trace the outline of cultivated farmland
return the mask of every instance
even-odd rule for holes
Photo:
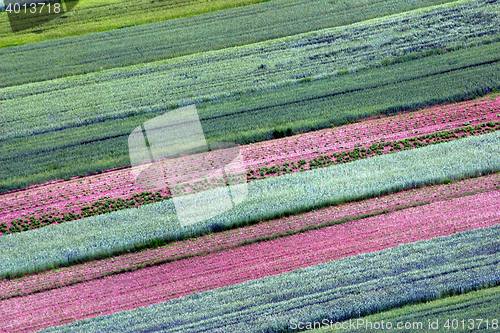
[[[48,13],[59,4],[34,4],[35,0],[0,0],[0,332],[129,332],[280,333],[310,330],[314,333],[336,331],[324,323],[346,324],[355,332],[381,331],[361,324],[426,323],[403,331],[426,331],[436,321],[432,331],[454,331],[497,331],[500,234],[500,0],[225,0],[62,0],[63,13]],[[4,13],[5,6],[23,11],[40,8],[48,11],[33,15]]]
[[[436,107],[410,114],[404,114],[336,128],[303,134],[295,137],[267,141],[258,144],[239,147],[247,172],[248,180],[327,166],[336,163],[344,163],[362,158],[453,140],[464,136],[484,134],[489,131],[495,131],[498,126],[499,97],[472,102],[466,102],[453,105]],[[171,193],[165,188],[156,193],[146,192],[146,188],[134,182],[130,169],[122,169],[83,178],[78,178],[65,182],[51,183],[0,197],[3,206],[0,211],[0,232],[17,232],[77,219],[163,200]]]
[[[0,95],[4,111],[1,116],[2,123],[9,122],[11,127],[3,129],[0,137],[4,139],[13,138],[26,134],[40,134],[55,128],[62,129],[95,122],[100,118],[116,119],[130,112],[131,107],[137,108],[136,113],[152,111],[156,108],[167,109],[176,104],[194,103],[213,100],[251,90],[268,90],[307,78],[311,79],[334,75],[343,70],[354,71],[376,66],[388,58],[406,56],[422,57],[441,48],[450,50],[494,41],[500,19],[494,14],[498,5],[478,1],[452,6],[446,5],[410,15],[405,14],[340,28],[327,29],[245,46],[178,58],[167,61],[103,72],[17,87],[2,88]],[[46,115],[50,112],[45,108],[50,100],[53,112],[68,110],[59,116],[56,123]],[[470,24],[470,16],[484,18],[475,24]],[[83,97],[93,95],[93,102],[82,103]],[[99,115],[87,113],[98,105],[100,109]],[[106,93],[112,93],[113,99],[103,98]],[[22,120],[25,127],[15,126]],[[266,70],[257,71],[263,63]],[[231,88],[236,80],[238,89]],[[21,101],[29,110],[18,105]],[[158,96],[160,90],[166,93]],[[382,49],[376,45],[387,46]],[[130,107],[124,108],[126,102]],[[211,116],[224,114],[220,112]]]
[[[458,332],[469,332],[472,330],[496,330],[498,319],[498,305],[500,301],[500,287],[493,287],[477,291],[473,291],[462,295],[452,296],[422,304],[411,305],[362,318],[367,324],[367,329],[357,329],[356,332],[369,332],[371,327],[369,322],[373,323],[383,320],[390,323],[395,328],[384,330],[390,332],[401,332],[402,329],[397,329],[397,323],[411,323],[413,322],[424,325],[428,325],[429,321],[441,323],[433,331],[440,332],[449,332],[451,329]],[[334,329],[326,327],[312,332],[316,333],[335,332],[351,332],[354,330],[346,329]],[[472,318],[479,318],[478,320]]]
[[[305,102],[302,98],[303,88],[289,89],[288,93],[295,97],[280,106],[260,107],[263,103],[268,104],[270,100],[286,98],[278,93],[269,95],[265,94],[257,99],[242,99],[252,106],[263,115],[279,114],[285,116],[287,112],[297,112],[294,119],[282,119],[283,129],[272,129],[272,124],[262,124],[266,129],[249,129],[251,122],[258,124],[262,117],[254,112],[246,125],[237,125],[235,118],[228,118],[221,128],[230,124],[235,131],[241,129],[238,133],[242,142],[273,138],[274,133],[292,132],[301,132],[311,129],[334,125],[340,125],[364,117],[409,110],[431,104],[435,101],[445,102],[478,96],[490,90],[490,86],[477,87],[492,74],[496,75],[495,66],[487,66],[480,70],[466,69],[462,72],[458,72],[454,69],[457,63],[469,67],[460,62],[472,54],[466,53],[460,55],[463,59],[453,57],[440,59],[436,62],[415,63],[414,69],[422,72],[415,78],[405,72],[405,67],[401,65],[396,72],[384,71],[355,76],[356,83],[346,91],[341,90],[323,96],[322,92],[332,89],[332,83],[350,86],[351,78],[346,78],[347,82],[341,78],[334,81],[322,81],[314,84],[315,96]],[[89,141],[83,140],[72,130],[64,130],[43,135],[4,141],[6,147],[17,147],[18,152],[3,159],[0,173],[12,176],[0,181],[2,191],[52,179],[73,176],[129,164],[127,149],[125,139],[130,133],[109,125],[86,126],[85,136],[89,130],[94,137]],[[389,81],[373,87],[366,83],[375,80],[380,81],[380,77],[372,74],[383,74],[389,76],[394,75]],[[300,112],[304,118],[315,117],[320,124],[304,125],[299,116]],[[464,94],[456,95],[454,88],[458,81],[463,83]],[[413,89],[414,94],[410,97],[400,94],[399,89]],[[448,74],[443,75],[434,73],[435,66],[440,66]],[[473,50],[487,56],[493,54],[486,50]],[[235,134],[227,133],[229,141],[235,141]],[[311,113],[305,113],[305,105],[311,105]],[[477,80],[472,80],[468,73],[477,74]],[[331,113],[333,100],[336,114]],[[27,155],[22,152],[26,149],[31,150]],[[327,117],[322,120],[318,113]],[[45,144],[51,144],[51,148],[47,149]],[[33,151],[30,147],[41,147]],[[221,135],[216,141],[225,137]],[[64,140],[70,143],[63,145]],[[236,106],[229,104],[231,108]],[[135,117],[132,122],[137,121]]]
[[[115,29],[147,23],[188,16],[261,2],[261,0],[218,0],[209,2],[197,0],[178,0],[166,2],[140,0],[132,3],[128,2],[97,0],[86,1],[70,0],[63,8],[67,9],[66,15],[59,15],[48,21],[41,30],[38,26],[32,27],[28,24],[24,24],[25,28],[20,31],[11,31],[7,18],[7,12],[0,12],[0,47],[12,46],[46,40]]]
[[[106,276],[135,270],[197,256],[202,256],[235,248],[239,246],[296,234],[309,230],[319,229],[327,226],[355,221],[366,217],[386,214],[408,208],[436,203],[478,193],[491,192],[500,188],[500,175],[495,174],[487,176],[465,180],[450,184],[433,186],[400,192],[376,198],[329,207],[301,214],[281,218],[197,238],[173,243],[163,247],[90,262],[11,280],[0,281],[0,299],[6,299],[98,279]]]
[[[410,188],[449,181],[499,171],[500,162],[497,132],[489,134],[372,158],[315,170],[256,181],[249,184],[249,196],[244,203],[225,213],[201,223],[185,227],[178,224],[172,202],[168,200],[158,203],[84,219],[66,224],[54,225],[23,233],[7,235],[0,238],[0,276],[14,276],[110,255],[141,247],[195,236],[217,230],[236,227],[266,219],[270,219],[348,201],[357,200]],[[30,252],[29,261],[19,257],[17,253],[26,253]]]
[[[493,191],[404,210],[388,214],[325,228],[266,242],[246,246],[206,256],[174,262],[76,285],[0,302],[6,330],[16,330],[22,328],[38,329],[63,324],[69,320],[82,319],[154,304],[194,293],[279,274],[363,253],[379,251],[399,245],[479,228],[486,228],[495,225],[499,218],[496,205],[500,198],[500,191]],[[20,314],[27,311],[34,315],[24,319]],[[434,224],[427,224],[431,218]]]
[[[114,332],[132,332],[137,330],[191,332],[210,330],[258,332],[270,326],[275,331],[285,330],[293,320],[305,321],[326,318],[336,321],[345,320],[361,314],[367,314],[418,301],[434,299],[440,295],[462,292],[496,284],[500,281],[495,271],[497,263],[495,249],[498,245],[499,227],[493,227],[413,244],[408,244],[389,250],[357,256],[273,277],[256,280],[147,307],[82,321],[64,327],[48,329],[47,332],[101,331]],[[185,318],[185,313],[190,313],[189,317]]]
[[[65,76],[88,73],[100,70],[172,58],[183,55],[253,43],[315,30],[340,26],[387,15],[399,13],[413,9],[446,3],[448,0],[423,0],[416,3],[399,0],[390,2],[384,1],[355,0],[345,1],[316,1],[313,7],[308,0],[274,0],[272,1],[230,1],[231,5],[254,2],[260,4],[181,19],[166,21],[153,25],[143,25],[96,34],[86,35],[75,38],[55,39],[50,42],[30,44],[25,46],[0,49],[0,58],[16,60],[0,62],[0,87],[47,80]],[[111,6],[137,7],[133,4],[114,2]],[[58,58],[58,66],[51,66],[53,58]],[[45,36],[38,34],[30,37],[39,39]],[[12,36],[19,42],[24,36]],[[201,2],[197,1],[187,1],[187,5]],[[228,0],[214,2],[228,4]],[[61,29],[63,33],[67,33],[68,29]],[[79,7],[89,2],[85,0]],[[81,31],[82,27],[78,25],[77,30]],[[9,42],[3,37],[4,44]],[[78,19],[84,18],[78,13]],[[50,66],[49,72],[46,66]]]

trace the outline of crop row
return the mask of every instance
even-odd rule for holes
[[[326,319],[334,321],[340,321],[385,310],[410,303],[432,300],[447,294],[460,293],[500,283],[500,278],[497,273],[500,227],[497,226],[405,245],[391,249],[352,257],[279,275],[187,296],[166,302],[119,313],[80,321],[66,326],[47,329],[46,332],[202,332],[210,331],[231,332],[281,332],[294,331],[293,323]]]
[[[459,197],[498,190],[500,185],[500,180],[497,174],[469,179],[445,185],[430,186],[336,206],[332,206],[309,212],[268,221],[253,225],[187,240],[177,242],[161,247],[90,262],[11,280],[0,280],[0,300],[34,293],[98,279],[115,274],[132,271],[173,261],[224,251],[244,245],[291,235],[306,231],[337,224],[345,223],[363,218],[397,211],[402,209],[435,203]]]
[[[311,159],[289,160],[282,164],[265,166],[248,172],[248,179],[254,179],[263,178],[269,176],[276,176],[300,171],[304,171],[337,164],[350,162],[379,155],[397,152],[403,150],[412,149],[434,144],[451,141],[473,135],[479,135],[495,131],[500,128],[500,122],[490,122],[474,126],[469,125],[465,127],[460,127],[456,129],[436,132],[422,136],[412,137],[394,141],[384,141],[373,144],[369,146],[359,146],[353,149],[345,151],[341,151],[328,154],[322,154]]]
[[[23,216],[7,222],[8,223],[0,223],[0,234],[6,234],[20,232],[40,228],[49,225],[62,223],[76,220],[87,217],[99,215],[119,210],[131,208],[136,208],[146,204],[157,202],[168,199],[170,195],[164,195],[160,192],[143,192],[136,193],[128,197],[120,197],[112,199],[106,196],[91,202],[74,206],[71,200],[61,210],[53,207],[48,207],[44,209],[44,213]],[[56,202],[56,207],[61,207],[61,202]]]
[[[0,57],[6,61],[0,62],[0,87],[9,86],[98,71],[105,69],[161,60],[178,56],[237,46],[315,30],[350,24],[356,22],[447,2],[449,0],[427,0],[411,3],[400,0],[389,3],[384,0],[371,1],[367,0],[338,1],[334,2],[320,1],[313,6],[306,0],[275,0],[248,6],[154,24],[133,27],[68,39],[57,39],[50,42],[0,49]],[[131,3],[114,3],[109,6],[119,7],[144,6],[143,1]],[[66,33],[74,33],[74,29],[70,30],[58,19],[55,23]],[[18,34],[11,37],[22,42],[29,37]],[[240,1],[230,1],[232,6],[258,1]],[[210,4],[213,10],[213,4],[229,4],[226,0],[219,0]],[[46,34],[41,33],[28,38],[45,38]],[[0,35],[0,46],[8,41]],[[81,19],[80,15],[83,10],[78,10],[78,16],[69,19]],[[149,3],[145,8],[154,15]],[[53,66],[52,59],[58,59],[57,66]],[[82,31],[83,27],[77,26],[78,31]],[[191,0],[187,4],[199,3]]]
[[[247,149],[243,146],[246,165],[254,168],[271,164],[277,164],[286,160],[298,160],[336,151],[355,148],[360,145],[368,145],[382,141],[391,141],[429,134],[439,131],[448,130],[467,125],[475,125],[486,122],[498,120],[498,112],[500,108],[500,96],[491,96],[487,98],[463,102],[440,105],[408,113],[402,113],[331,128],[280,139],[266,141],[249,145]]]
[[[320,155],[314,158],[306,160],[302,159],[297,162],[289,161],[281,165],[277,165],[262,167],[256,170],[248,170],[246,181],[295,172],[300,172],[321,167],[325,167],[335,164],[350,162],[361,159],[425,146],[459,139],[464,137],[483,134],[495,131],[500,128],[500,122],[489,122],[474,126],[470,125],[452,130],[436,132],[424,136],[414,137],[396,141],[385,141],[367,146],[360,146],[348,151],[341,151],[326,155]],[[170,196],[159,193],[144,192],[140,194],[135,194],[131,197],[113,199],[109,198],[104,198],[83,206],[69,206],[78,213],[69,212],[65,213],[57,211],[40,215],[31,215],[4,223],[0,223],[0,233],[4,234],[25,231],[42,227],[52,224],[72,221],[86,217],[94,216],[124,209],[137,207],[147,204],[165,200]],[[179,186],[176,191],[176,195],[193,193],[188,191],[201,192],[219,186],[212,181],[204,182],[196,178]],[[155,167],[162,168],[161,163]]]
[[[154,2],[143,0],[132,3],[101,1],[103,0],[95,0],[91,1],[71,1],[65,4],[64,11],[69,13],[62,17],[55,15],[41,24],[33,24],[37,16],[29,15],[24,16],[20,15],[11,17],[13,32],[8,24],[7,13],[0,11],[0,48],[10,46],[36,42],[51,39],[84,34],[100,31],[104,31],[175,18],[189,16],[213,11],[256,3],[264,0],[219,0],[208,2],[197,0],[178,0],[166,2]],[[32,0],[27,2],[36,2]]]
[[[248,195],[244,201],[232,209],[193,225],[183,225],[179,223],[172,200],[87,218],[70,223],[53,225],[23,233],[12,234],[0,237],[0,277],[9,277],[30,273],[133,250],[231,228],[345,202],[364,199],[415,187],[475,176],[500,170],[499,132],[488,134],[425,147],[304,172],[258,180],[248,184]],[[199,211],[197,218],[203,219],[205,211]]]
[[[403,328],[397,329],[399,323],[408,323],[407,329],[412,327],[416,330],[429,328],[429,323],[433,323],[433,327],[431,327],[434,332],[451,332],[449,331],[461,332],[497,330],[500,326],[498,316],[498,304],[500,304],[500,287],[492,287],[488,288],[469,292],[465,294],[447,297],[426,303],[410,305],[361,318],[362,322],[354,326],[356,328],[349,328],[349,322],[334,323],[317,330],[311,331],[311,333],[342,332],[370,332],[383,321],[387,327],[392,326],[392,328],[384,329],[384,332],[403,332]],[[408,326],[410,325],[420,325],[418,326]]]
[[[285,161],[296,162],[300,160],[314,159],[320,155],[342,151],[360,146],[368,146],[383,141],[398,140],[445,130],[450,130],[466,124],[473,125],[497,120],[497,114],[500,108],[500,96],[484,99],[434,107],[414,112],[410,114],[406,113],[339,127],[306,133],[288,138],[271,140],[256,144],[241,146],[240,150],[245,166],[249,170],[281,164]],[[130,168],[107,171],[101,174],[57,182],[53,182],[21,191],[0,195],[0,222],[4,223],[20,219],[31,228],[35,222],[45,215],[48,224],[55,222],[73,220],[75,216],[79,218],[101,214],[110,211],[160,200],[169,195],[167,189],[155,195],[145,193],[145,188],[133,181]],[[7,223],[2,231],[8,228]]]
[[[26,296],[0,301],[0,309],[6,326],[0,328],[7,331],[36,330],[94,316],[114,313],[161,302],[195,293],[287,272],[359,254],[378,251],[407,243],[448,235],[473,229],[490,227],[498,223],[497,203],[500,199],[500,190],[431,204],[325,228],[265,242],[245,246],[210,255],[177,261],[97,280]],[[22,317],[21,313],[30,313]]]
[[[411,61],[281,88],[266,92],[257,92],[227,100],[202,106],[199,111],[208,114],[224,110],[232,112],[222,118],[201,120],[208,141],[245,143],[270,139],[288,133],[301,133],[306,131],[348,123],[365,117],[416,109],[433,104],[450,102],[481,96],[498,86],[496,57],[500,52],[500,42]],[[129,164],[127,138],[131,130],[151,116],[143,115],[130,115],[126,119],[112,120],[76,128],[4,141],[0,149],[0,191],[23,187],[34,183],[86,174]],[[402,91],[413,91],[410,96]]]

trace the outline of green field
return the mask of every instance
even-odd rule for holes
[[[248,184],[248,198],[233,209],[200,223],[184,226],[178,222],[172,199],[134,209],[128,209],[93,217],[86,218],[66,224],[51,225],[43,228],[0,237],[0,277],[15,276],[121,253],[209,233],[218,230],[228,229],[286,215],[295,214],[313,209],[376,196],[406,189],[486,174],[500,170],[500,132],[425,147],[310,171],[254,181]]]
[[[408,332],[409,329],[403,327],[398,329],[398,325],[404,325],[409,322],[415,330],[422,328],[429,329],[429,324],[433,325],[432,332],[460,332],[483,331],[494,331],[500,329],[500,314],[498,306],[500,303],[500,287],[489,288],[470,292],[466,294],[443,298],[431,302],[405,306],[400,308],[361,318],[361,327],[356,329],[348,329],[349,322],[340,323],[338,330],[335,326],[311,331],[315,333],[342,332],[371,332],[375,322],[382,322],[389,323],[393,327],[384,330],[384,332]],[[346,325],[343,330],[340,325]]]
[[[6,12],[0,12],[0,48],[5,47],[71,36],[122,28],[142,24],[195,15],[208,12],[261,2],[266,0],[181,0],[161,1],[141,0],[137,1],[101,0],[69,0],[68,3],[72,10],[42,25],[21,31],[12,32]]]
[[[423,106],[481,96],[498,88],[500,83],[499,58],[500,43],[495,41],[497,15],[489,14],[498,8],[475,1],[462,5],[446,5],[433,10],[401,15],[340,28],[334,28],[273,41],[175,59],[169,61],[28,85],[0,89],[0,101],[4,111],[0,116],[0,125],[10,124],[1,128],[0,134],[3,144],[0,148],[0,192],[51,179],[70,177],[128,164],[127,137],[131,130],[143,122],[180,105],[196,103],[205,133],[209,142],[225,141],[247,143],[269,139],[280,132],[301,132],[341,124],[374,115],[418,108]],[[376,41],[387,44],[384,53],[377,48]],[[474,24],[469,23],[469,16],[483,18]],[[339,35],[338,41],[322,43],[325,38],[335,40]],[[446,30],[446,39],[437,37]],[[365,36],[364,42],[353,36]],[[391,38],[400,28],[409,34],[399,32]],[[412,46],[417,39],[420,47]]]
[[[329,1],[325,0],[315,1],[312,7],[309,0],[275,0],[267,2],[181,19],[171,20],[161,23],[114,30],[109,32],[55,40],[23,46],[0,49],[0,87],[40,81],[77,74],[88,73],[105,69],[161,60],[179,56],[252,43],[332,27],[346,25],[365,20],[402,12],[418,8],[445,3],[450,0],[421,0],[417,2],[402,0],[393,1],[349,0]]]

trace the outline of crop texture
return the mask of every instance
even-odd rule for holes
[[[419,108],[423,106],[481,96],[498,88],[498,26],[497,3],[472,1],[455,3],[341,27],[331,28],[244,46],[180,57],[170,60],[0,89],[0,101],[3,111],[0,115],[0,137],[7,151],[1,149],[0,185],[3,191],[49,180],[86,174],[129,165],[127,138],[133,128],[145,121],[179,106],[196,103],[203,128],[209,143],[224,142],[247,143],[347,123],[364,117]],[[410,97],[401,91],[413,91]],[[16,147],[15,151],[8,151],[9,147]]]
[[[392,332],[402,332],[396,328],[398,323],[412,322],[421,323],[428,325],[429,321],[433,322],[438,321],[439,327],[432,331],[439,332],[448,332],[451,330],[458,332],[469,332],[475,330],[490,330],[494,331],[496,326],[494,320],[498,323],[498,305],[500,301],[500,287],[493,287],[454,296],[447,297],[426,303],[406,306],[362,318],[365,322],[377,322],[384,321],[392,324],[393,329],[386,329],[383,331]],[[326,327],[322,329],[311,331],[315,333],[338,332],[370,332],[369,323],[367,328],[359,328],[355,330],[349,329],[333,329]],[[445,327],[447,322],[449,326]]]
[[[411,188],[500,171],[499,133],[489,134],[358,161],[315,170],[256,181],[249,184],[249,197],[234,209],[196,225],[182,226],[177,222],[173,205],[170,200],[80,220],[67,224],[53,225],[23,233],[6,235],[0,238],[0,277],[13,276],[111,255],[155,244],[177,240],[287,215],[354,200],[358,200]]]
[[[256,5],[237,8],[154,24],[137,26],[95,34],[84,35],[74,38],[57,39],[43,43],[34,43],[24,46],[0,49],[0,57],[6,61],[0,62],[0,87],[17,85],[118,67],[161,60],[196,53],[248,44],[321,29],[344,25],[419,8],[446,3],[449,0],[422,0],[417,3],[400,0],[396,1],[345,0],[332,2],[323,0],[315,2],[313,7],[308,0],[276,0],[263,2],[259,1],[229,1],[213,1],[210,7],[203,5],[207,9],[214,9],[214,4],[229,4],[233,6],[247,3],[260,2]],[[144,5],[145,1],[126,3],[105,1],[108,7],[134,7],[140,9],[137,5]],[[30,38],[46,38],[43,34],[17,35],[11,37],[21,43]],[[0,26],[0,47],[10,39],[1,34],[7,27]],[[199,6],[203,1],[191,0],[184,3],[183,10],[194,4]],[[64,32],[73,32],[59,22],[54,21]],[[57,59],[57,66],[53,66],[51,59]],[[75,27],[80,33],[83,27],[79,25]],[[91,2],[87,0],[81,2],[79,6]],[[151,10],[149,5],[143,8]],[[76,18],[82,19],[83,15]],[[110,13],[103,11],[105,15]]]
[[[393,249],[353,257],[280,275],[201,293],[160,304],[87,320],[63,327],[48,329],[47,332],[95,332],[99,331],[114,332],[199,332],[210,330],[229,332],[291,331],[291,321],[309,321],[327,319],[339,321],[411,303],[432,300],[444,295],[467,291],[498,284],[499,277],[495,270],[498,266],[499,226],[427,241],[403,245]]]
[[[21,193],[8,194],[0,200],[8,202],[6,209],[0,209],[0,220],[5,217],[16,218],[0,224],[0,232],[4,234],[25,231],[56,223],[61,223],[128,208],[134,208],[147,204],[164,200],[171,196],[168,187],[158,192],[133,192],[141,186],[125,181],[131,186],[121,187],[114,192],[113,187],[124,181],[114,183],[110,176],[115,176],[120,173],[130,177],[126,170],[120,170],[104,176],[104,179],[108,178],[112,181],[103,184],[97,183],[96,187],[102,184],[106,186],[104,193],[98,192],[98,188],[91,188],[86,197],[81,195],[80,185],[85,180],[73,181],[73,189],[70,183],[61,183],[38,188]],[[364,145],[356,144],[356,148],[348,150],[343,150],[320,154],[317,150],[306,155],[307,159],[298,159],[301,155],[293,154],[285,163],[263,166],[257,169],[247,169],[247,182],[257,179],[330,166],[334,164],[346,163],[375,156],[451,141],[470,136],[475,136],[496,131],[500,126],[500,122],[489,122],[476,125],[469,125],[451,130],[441,131],[421,136],[407,138],[394,141],[387,141],[383,139],[370,145]],[[217,185],[206,182],[195,181],[186,188],[177,189],[177,193],[187,194],[194,188],[201,192],[208,187]],[[53,202],[52,206],[43,206],[39,196],[33,194],[42,192],[48,188],[50,192],[44,194],[48,202]],[[26,216],[22,216],[31,210],[26,203],[36,207],[42,207]],[[107,192],[117,196],[113,199],[106,196]],[[67,193],[72,191],[77,194],[71,197]],[[8,211],[16,207],[16,201],[19,206],[18,210]],[[99,193],[99,195],[89,195],[90,191]],[[100,176],[91,178],[90,184]],[[129,197],[121,193],[133,193]],[[244,161],[248,165],[255,161]],[[10,200],[13,197],[20,200]],[[69,192],[64,190],[69,187]]]
[[[49,20],[42,25],[31,26],[29,22],[21,24],[24,28],[20,31],[12,31],[9,25],[6,12],[0,12],[0,48],[3,47],[36,42],[55,38],[59,39],[65,37],[123,28],[136,25],[188,16],[261,2],[261,0],[224,0],[206,1],[194,0],[152,1],[142,0],[131,2],[125,2],[113,0],[86,0],[78,3],[78,0],[71,0],[66,2],[66,15],[54,15],[53,19]],[[24,20],[30,20],[28,15]],[[31,16],[32,20],[37,17]],[[26,1],[32,3],[37,1]]]
[[[209,255],[165,264],[88,282],[0,302],[0,308],[6,326],[0,326],[4,330],[36,329],[63,324],[67,322],[163,302],[186,295],[288,272],[298,269],[368,252],[374,252],[404,244],[479,228],[495,226],[500,218],[496,207],[500,197],[500,190],[431,204],[312,231]],[[26,317],[21,314],[27,312],[32,314]],[[428,220],[434,221],[430,226]]]
[[[500,110],[500,96],[453,104],[441,105],[409,113],[405,113],[302,134],[286,138],[276,139],[239,147],[246,167],[252,176],[256,173],[260,175],[259,169],[263,167],[268,168],[290,162],[313,159],[325,154],[350,150],[363,146],[368,147],[374,144],[431,134],[438,131],[449,131],[465,125],[474,126],[484,123],[499,121],[497,115]],[[85,177],[79,177],[66,181],[52,182],[10,193],[0,195],[0,223],[29,216],[38,217],[45,215],[57,216],[63,220],[66,214],[87,216],[85,209],[94,203],[108,199],[134,199],[135,195],[141,196],[145,189],[133,181],[130,168],[123,168]],[[88,213],[94,215],[106,212],[104,205],[95,205],[94,209],[88,209]],[[158,196],[148,196],[143,203],[156,201],[169,194],[167,189]],[[14,153],[17,148],[8,146],[3,149],[8,154]],[[137,199],[132,201],[136,204],[142,203]]]
[[[153,266],[188,258],[229,250],[240,246],[297,234],[306,231],[349,222],[372,216],[377,216],[413,207],[431,204],[478,193],[484,193],[500,189],[500,175],[495,174],[487,176],[469,179],[453,183],[419,188],[361,201],[357,201],[272,220],[252,225],[173,243],[161,247],[99,260],[48,271],[11,280],[0,280],[0,299],[4,299],[21,296],[89,281],[120,273],[139,270],[146,267]]]

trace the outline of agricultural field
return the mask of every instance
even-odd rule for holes
[[[236,249],[196,258],[177,261],[118,275],[104,279],[95,280],[28,296],[0,302],[0,308],[9,326],[6,328],[15,330],[32,325],[37,328],[58,325],[64,323],[69,319],[82,319],[92,317],[94,313],[107,314],[166,301],[190,294],[283,273],[362,253],[369,253],[407,243],[473,229],[490,227],[496,223],[496,205],[500,197],[500,191],[489,192],[407,209],[392,213],[315,230],[284,238],[240,247]],[[19,317],[19,310],[33,312],[28,321]],[[433,218],[433,223],[430,227],[426,221]]]
[[[469,179],[453,183],[426,187],[396,193],[359,202],[350,202],[342,205],[326,207],[322,209],[267,221],[257,224],[229,230],[188,240],[172,243],[168,245],[135,253],[85,263],[56,270],[51,270],[35,275],[29,275],[19,279],[9,280],[3,280],[0,284],[0,299],[4,299],[62,287],[82,282],[99,279],[111,275],[138,270],[149,266],[153,266],[177,260],[201,256],[234,248],[245,245],[292,235],[332,225],[345,223],[373,216],[377,216],[410,208],[480,193],[489,193],[497,189],[500,179],[497,174]]]
[[[500,108],[500,97],[435,107],[410,114],[394,116],[352,124],[331,129],[311,132],[292,137],[266,141],[262,143],[239,147],[247,172],[248,181],[260,178],[307,170],[339,163],[345,163],[359,159],[456,139],[471,135],[479,135],[498,129],[497,112]],[[99,214],[163,200],[171,196],[167,188],[155,193],[149,192],[130,178],[130,167],[83,178],[78,178],[65,182],[53,183],[2,196],[4,206],[0,211],[0,232],[9,233],[32,229],[55,223],[60,223]]]
[[[9,175],[8,183],[0,183],[0,188],[4,191],[50,180],[125,166],[129,161],[126,138],[137,124],[177,106],[196,103],[204,132],[209,143],[225,142],[246,143],[270,139],[288,132],[300,132],[343,124],[356,119],[444,102],[481,96],[498,88],[497,44],[495,40],[499,24],[491,13],[497,5],[474,2],[465,4],[442,5],[414,13],[415,19],[407,18],[408,13],[342,27],[332,28],[250,45],[181,57],[166,61],[49,81],[0,89],[3,112],[0,116],[0,124],[9,124],[8,128],[1,128],[0,137],[5,143],[0,151],[4,167],[0,172]],[[467,16],[479,16],[487,18],[472,27]],[[401,88],[414,91],[411,98],[400,95]],[[427,41],[413,31],[419,31],[425,36],[432,31]],[[418,17],[426,17],[425,23],[419,23]],[[384,52],[378,45],[388,43]],[[418,38],[419,47],[411,47]]]
[[[304,87],[298,86],[293,89],[284,89],[292,100],[277,106],[264,106],[275,98],[282,100],[283,95],[276,91],[269,95],[249,100],[248,105],[254,105],[247,117],[240,113],[219,119],[218,124],[224,122],[223,126],[229,126],[233,133],[221,133],[214,141],[224,141],[225,135],[228,141],[245,143],[279,137],[288,132],[293,133],[325,127],[331,122],[341,125],[361,118],[423,107],[436,101],[443,102],[475,97],[493,89],[488,78],[498,77],[495,64],[475,66],[465,64],[463,71],[452,70],[449,63],[461,62],[455,58],[449,59],[438,57],[439,64],[444,63],[441,75],[432,73],[435,67],[428,63],[417,62],[413,69],[424,72],[415,79],[413,70],[409,76],[406,66],[399,65],[395,73],[380,70],[376,73],[369,73],[370,79],[380,81],[380,74],[385,73],[384,79],[390,79],[379,87],[373,87],[364,75],[356,75],[353,85],[347,75],[335,80],[336,84],[347,86],[347,91],[341,90],[335,93],[327,93],[326,97],[320,93],[332,90],[332,80],[321,80],[311,85],[313,97],[304,96]],[[129,164],[126,140],[129,133],[114,127],[113,123],[122,125],[129,120],[117,120],[84,126],[82,134],[78,128],[58,129],[54,132],[3,140],[4,144],[1,148],[3,167],[0,171],[2,178],[0,182],[0,190],[5,191],[56,178],[66,178],[100,171]],[[262,124],[262,115],[280,114],[277,124],[282,127],[273,129],[269,123]],[[415,91],[410,98],[400,94],[398,89],[407,89]],[[292,114],[301,111],[301,116],[295,116],[293,121],[285,118],[288,112]],[[454,90],[454,85],[460,85],[465,91],[463,95]],[[141,121],[142,117],[126,117],[134,124]],[[496,53],[483,49],[476,52],[488,56]],[[333,117],[327,113],[335,102],[336,113]],[[244,117],[248,119],[238,126],[237,117]],[[311,104],[310,114],[303,110],[305,104]],[[209,136],[213,131],[204,126],[205,131]],[[234,103],[228,103],[229,110],[234,110]],[[478,88],[477,81],[488,83]],[[309,118],[309,125],[299,118]],[[466,74],[471,73],[475,79]],[[260,124],[262,128],[255,127]]]
[[[14,62],[0,63],[0,87],[47,80],[71,75],[88,73],[100,70],[172,58],[183,55],[253,43],[320,29],[346,25],[374,18],[447,2],[446,0],[424,0],[417,2],[409,2],[400,0],[391,2],[362,0],[348,1],[316,1],[314,6],[310,6],[308,0],[275,0],[271,1],[252,1],[259,4],[164,22],[153,25],[138,25],[133,27],[109,31],[105,33],[85,35],[75,38],[56,39],[48,43],[35,43],[28,46],[5,48],[0,49],[0,56],[15,58]],[[58,58],[58,66],[47,71],[44,66],[51,63],[45,60]],[[240,0],[229,2],[233,4],[248,2]],[[215,3],[230,3],[227,1],[215,1]],[[203,3],[196,0],[187,3]],[[109,1],[113,5],[120,5]]]
[[[117,332],[131,332],[139,330],[152,330],[197,332],[212,329],[254,332],[260,331],[272,321],[272,328],[276,330],[286,329],[289,319],[296,318],[304,321],[327,317],[332,320],[347,319],[355,313],[368,314],[417,300],[434,299],[435,295],[452,294],[457,290],[468,291],[498,283],[498,276],[494,272],[497,261],[494,248],[498,246],[498,226],[407,245],[371,254],[366,254],[311,267],[273,277],[269,277],[182,298],[113,315],[86,320],[58,328],[50,329],[46,332],[100,331]],[[157,313],[168,313],[169,317],[159,317]],[[191,312],[189,318],[185,318],[185,311]],[[435,260],[435,256],[439,256],[440,260]]]
[[[129,2],[109,0],[0,0],[0,151],[0,332],[216,332],[241,333],[431,331],[443,332],[500,331],[498,306],[500,278],[500,2],[496,0],[161,0]]]
[[[397,328],[398,323],[407,323],[413,321],[417,323],[422,323],[423,327],[428,327],[429,322],[435,323],[436,321],[439,323],[434,331],[439,332],[446,332],[452,329],[457,332],[469,332],[473,330],[497,330],[498,311],[497,307],[500,300],[500,287],[490,288],[474,291],[461,295],[448,297],[426,303],[406,306],[399,309],[391,310],[362,318],[366,322],[375,323],[383,320],[391,323],[393,328],[384,330],[390,332],[403,332],[404,328]],[[318,330],[314,333],[337,332],[352,332],[352,330],[339,328],[335,330],[335,326]],[[369,332],[371,327],[376,327],[372,324],[366,324],[367,328],[356,331]]]
[[[387,155],[380,156],[305,172],[264,179],[249,184],[249,197],[240,205],[211,219],[194,225],[183,226],[178,222],[173,202],[168,200],[134,209],[128,209],[83,219],[67,224],[60,224],[0,238],[0,277],[14,276],[112,255],[157,244],[186,238],[256,222],[354,200],[358,200],[419,186],[446,182],[498,171],[496,166],[500,163],[500,147],[496,144],[499,138],[498,131],[489,134]],[[19,253],[29,254],[28,258],[19,257]]]
[[[66,12],[50,21],[41,28],[37,26],[19,31],[12,32],[6,19],[7,12],[0,13],[0,47],[11,46],[65,37],[123,28],[142,24],[162,21],[177,18],[186,17],[223,9],[247,5],[260,2],[265,0],[220,0],[212,1],[190,0],[178,0],[166,2],[162,1],[136,1],[132,3],[121,2],[116,0],[86,0],[82,1],[76,0],[65,1]]]

